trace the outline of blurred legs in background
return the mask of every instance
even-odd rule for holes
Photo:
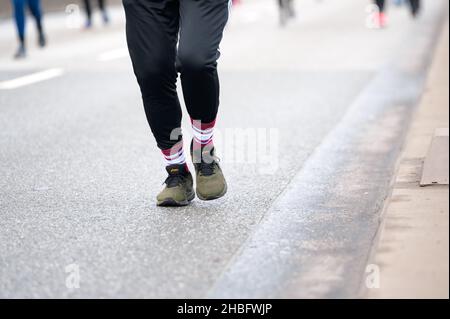
[[[411,10],[413,17],[415,17],[419,14],[420,10],[420,0],[410,0],[409,3],[410,1]]]
[[[86,23],[86,28],[88,28],[92,27],[92,9],[91,0],[84,0],[84,3],[87,20]],[[98,6],[101,12],[104,24],[108,24],[109,22],[109,17],[106,10],[105,0],[98,0]]]
[[[378,12],[375,13],[375,18],[374,16],[376,28],[377,27],[380,28],[384,28],[386,25],[385,3],[385,0],[375,0],[375,3],[378,8]]]
[[[280,22],[281,26],[285,26],[289,19],[294,18],[295,16],[295,12],[293,4],[293,0],[278,0],[279,7],[280,11]]]
[[[13,0],[14,14],[15,19],[16,23],[19,40],[19,47],[14,57],[17,58],[24,58],[26,55],[26,37],[25,33],[26,29],[26,19],[25,6],[28,6],[35,20],[38,33],[38,43],[40,47],[44,47],[46,43],[45,35],[44,35],[42,23],[42,15],[40,5],[40,0]]]
[[[384,13],[385,11],[385,0],[375,0],[375,2],[379,9],[379,11]]]
[[[375,0],[375,4],[377,5],[379,11],[377,14],[375,18],[375,22],[377,26],[381,28],[386,26],[386,20],[387,20],[385,12],[386,10],[386,1],[384,0]],[[420,5],[420,0],[408,0],[413,17],[415,17],[419,14],[421,6]],[[403,2],[398,1],[397,3],[398,5],[403,4]]]

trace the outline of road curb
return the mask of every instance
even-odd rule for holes
[[[428,30],[417,30],[420,36],[405,40],[405,48],[393,62],[378,74],[353,104],[343,119],[316,150],[289,186],[271,207],[257,228],[233,259],[209,293],[209,298],[358,298],[361,284],[365,280],[366,266],[380,222],[380,214],[389,190],[389,186],[410,119],[421,93],[431,56],[430,49],[433,45],[442,24],[438,23]],[[410,63],[408,57],[411,47],[420,52],[421,65]]]
[[[369,262],[379,267],[380,289],[362,290],[362,296],[370,298],[448,298],[448,186],[442,186],[421,188],[419,184],[424,159],[431,141],[435,127],[448,126],[448,20],[441,33],[440,40],[433,55],[433,64],[428,75],[427,88],[422,98],[419,108],[416,112],[403,150],[397,164],[396,173],[391,184],[391,193],[386,201],[382,214],[383,220]]]

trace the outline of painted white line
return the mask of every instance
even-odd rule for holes
[[[60,76],[64,73],[64,70],[60,68],[49,69],[44,71],[35,73],[21,77],[11,80],[0,82],[0,90],[9,90],[18,88],[36,83],[51,79]]]
[[[127,48],[122,48],[118,49],[110,51],[103,53],[98,56],[97,61],[101,62],[105,62],[123,58],[128,57],[128,52]]]

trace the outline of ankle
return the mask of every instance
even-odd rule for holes
[[[179,165],[184,166],[187,168],[185,155],[184,154],[183,146],[183,142],[182,140],[170,148],[168,149],[161,150],[162,153],[166,164],[166,167]]]
[[[170,165],[166,166],[166,171],[167,171],[169,175],[177,175],[186,176],[190,174],[189,168],[185,162],[184,164],[180,164]]]

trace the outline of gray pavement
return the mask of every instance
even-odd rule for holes
[[[12,62],[8,50],[0,50],[0,82],[45,69],[60,68],[65,72],[60,77],[11,90],[0,90],[0,297],[115,297],[152,297],[263,296],[348,297],[355,296],[379,216],[379,208],[387,192],[387,186],[403,135],[421,88],[434,38],[447,7],[446,1],[431,1],[419,21],[411,21],[404,10],[391,9],[391,26],[385,30],[369,30],[364,26],[366,2],[355,0],[317,2],[310,0],[298,1],[299,19],[284,29],[277,28],[277,15],[273,1],[250,1],[235,9],[221,51],[222,102],[218,132],[226,135],[227,129],[275,128],[279,134],[276,174],[261,174],[260,169],[274,162],[234,163],[223,154],[223,167],[230,184],[229,195],[215,202],[195,202],[188,209],[156,209],[154,198],[164,178],[163,164],[149,132],[128,57],[119,58],[125,46],[121,8],[114,10],[115,24],[111,29],[100,28],[90,32],[75,30],[60,31],[65,16],[53,15],[48,23],[54,41],[45,51],[31,50],[28,61]],[[283,232],[282,221],[271,223],[279,203],[286,200],[302,205],[299,216],[308,222],[319,207],[328,206],[329,221],[318,216],[312,230],[304,223],[288,229],[294,240],[285,246],[292,248],[285,268],[274,274],[268,289],[259,289],[246,272],[237,271],[255,240],[261,256],[269,252],[265,235]],[[314,249],[325,244],[330,256],[345,250],[346,260],[337,259],[336,267],[346,274],[331,283],[319,275],[307,277],[303,269],[315,270],[323,262],[320,253],[311,258],[292,243],[300,241]],[[66,288],[67,265],[79,265],[80,289]],[[352,114],[364,114],[364,96],[372,104],[367,106],[369,116],[353,128]],[[305,192],[300,186],[305,175],[320,185]],[[8,25],[0,34],[2,40],[14,41],[13,27]],[[245,290],[235,287],[229,293],[227,280],[249,282]],[[365,173],[344,179],[341,173],[356,166]],[[268,270],[254,261],[249,271],[257,277]],[[117,59],[101,59],[112,52],[119,52]],[[380,85],[386,97],[375,94]],[[365,145],[358,136],[376,144]],[[333,137],[335,131],[349,139]],[[359,243],[356,250],[351,247],[352,240]],[[373,169],[374,159],[381,159]],[[357,262],[349,268],[353,257]],[[338,191],[328,193],[327,187]]]

